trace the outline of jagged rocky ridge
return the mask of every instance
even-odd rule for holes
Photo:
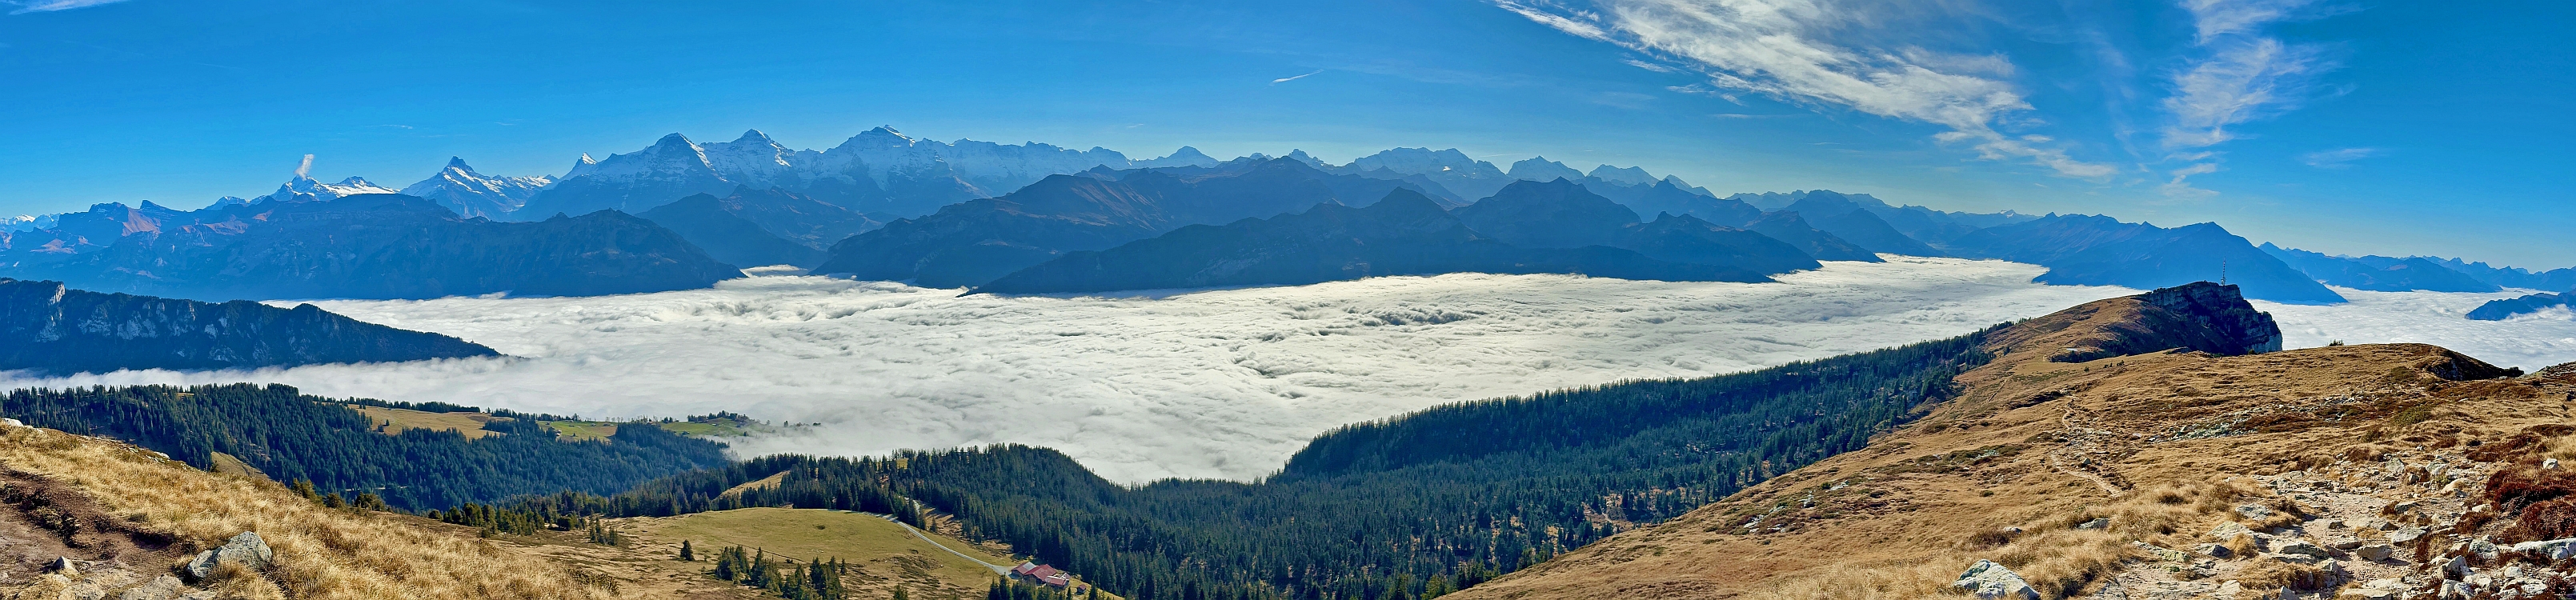
[[[333,363],[392,362],[499,355],[493,349],[445,335],[404,330],[357,321],[304,303],[287,310],[249,301],[212,303],[71,289],[59,282],[0,279],[0,371],[25,370],[48,375],[139,369],[239,369]]]

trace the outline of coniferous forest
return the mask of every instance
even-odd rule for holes
[[[1199,600],[1250,598],[1419,599],[1470,586],[1629,528],[1668,519],[1772,476],[1853,448],[1952,394],[1951,377],[1986,361],[1981,334],[1710,378],[1629,382],[1446,406],[1328,432],[1297,453],[1281,472],[1258,483],[1174,479],[1131,488],[1103,480],[1053,449],[1008,445],[860,459],[771,456],[665,478],[608,498],[572,493],[520,500],[507,509],[532,513],[657,516],[755,506],[825,508],[890,513],[907,522],[923,521],[912,502],[954,516],[970,538],[998,540],[1128,598]],[[784,472],[780,485],[724,496],[725,489]]]
[[[537,421],[558,418],[501,411],[483,428],[499,434],[469,440],[457,431],[410,429],[390,435],[377,431],[369,418],[335,400],[305,395],[285,385],[229,384],[225,385],[101,387],[14,390],[0,400],[0,413],[31,425],[119,439],[158,451],[200,468],[214,468],[214,453],[231,455],[279,482],[308,481],[321,492],[354,498],[371,492],[393,508],[423,510],[568,490],[608,494],[675,473],[724,466],[723,445],[647,426],[621,427],[604,442],[564,442]],[[363,400],[353,403],[444,412],[466,408],[440,404],[419,406]]]

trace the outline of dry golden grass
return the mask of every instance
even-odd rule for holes
[[[318,506],[275,485],[203,472],[125,444],[34,428],[14,427],[0,434],[0,464],[78,488],[105,509],[143,527],[170,533],[182,547],[208,549],[243,531],[257,531],[275,551],[277,564],[265,573],[236,573],[208,583],[227,597],[253,598],[379,599],[383,598],[474,599],[496,598],[569,599],[605,597],[596,591],[575,583],[566,568],[502,552],[486,541],[440,531],[414,518],[383,514],[360,514]]]
[[[1913,424],[1874,438],[1868,447],[1814,463],[1662,524],[1624,533],[1460,593],[1460,600],[1628,597],[1691,598],[1863,599],[1938,596],[1976,559],[1994,560],[2022,575],[2048,598],[2080,597],[2099,589],[2106,577],[2161,558],[2136,542],[2189,553],[2195,544],[2221,541],[2250,556],[2254,537],[2214,540],[2206,534],[2225,521],[2258,530],[2295,520],[2307,507],[2292,505],[2248,477],[2323,468],[2341,460],[2374,461],[2392,451],[2491,445],[2535,423],[2565,423],[2576,391],[2576,373],[2514,380],[2446,381],[2431,374],[2462,371],[2462,361],[2444,349],[2416,344],[2353,345],[2233,357],[2161,352],[2072,364],[2045,360],[2131,318],[2136,309],[2117,298],[2023,323],[1991,339],[1996,361],[1956,378],[1963,392]],[[2257,593],[2311,585],[2313,576],[2284,562],[2242,576],[2246,590]],[[2538,452],[2563,457],[2576,453],[2576,437],[2554,436]],[[2240,519],[2235,507],[2261,503],[2275,512],[2263,519]],[[1962,463],[1941,457],[2009,449],[1989,460]],[[1741,527],[1756,515],[1767,515],[1761,532]],[[2107,529],[2076,528],[2097,517],[2110,519]],[[1832,489],[1863,489],[1866,502]]]

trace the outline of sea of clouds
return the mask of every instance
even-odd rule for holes
[[[1059,448],[1113,481],[1138,482],[1168,477],[1256,478],[1274,471],[1306,440],[1335,426],[1392,416],[1436,404],[1629,379],[1712,375],[1944,337],[2136,290],[2032,284],[2041,267],[1994,261],[1900,258],[1884,264],[1837,263],[1765,284],[1648,282],[1561,276],[1450,275],[1118,297],[998,297],[888,283],[773,275],[726,282],[713,289],[608,297],[316,302],[326,309],[370,322],[455,335],[514,357],[208,373],[124,372],[0,385],[279,382],[319,395],[444,402],[599,417],[678,416],[727,410],[814,426],[734,444],[744,456],[784,452],[851,455],[1012,442]],[[2292,346],[2418,340],[2442,344],[2503,364],[2533,367],[2576,359],[2576,321],[2564,316],[2475,323],[2458,315],[2497,294],[2385,294],[2345,291],[2355,302],[2328,308],[2263,304],[2281,318]]]

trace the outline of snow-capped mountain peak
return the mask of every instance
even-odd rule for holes
[[[243,203],[254,204],[269,202],[296,202],[322,200],[362,194],[394,194],[398,191],[371,183],[360,177],[349,177],[335,184],[327,184],[303,175],[297,175],[270,194],[249,199]],[[217,204],[223,204],[225,200],[218,200]]]
[[[427,179],[403,188],[400,193],[432,200],[463,216],[472,217],[500,218],[516,210],[538,191],[551,184],[553,180],[545,176],[511,177],[486,176],[478,173],[460,157],[452,157],[445,168]]]

